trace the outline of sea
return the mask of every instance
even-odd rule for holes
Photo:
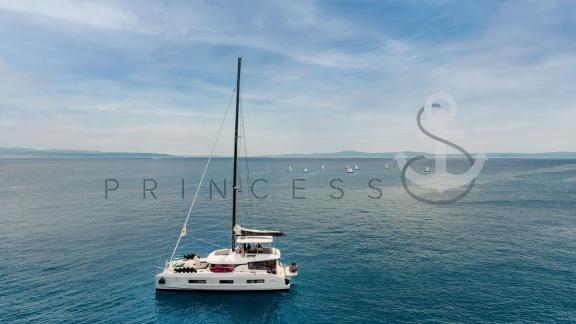
[[[576,322],[576,159],[489,159],[468,195],[450,204],[427,204],[409,196],[402,185],[400,168],[393,160],[381,159],[249,159],[241,163],[239,222],[245,226],[286,232],[276,243],[284,263],[296,262],[300,270],[289,291],[250,293],[155,292],[153,279],[170,257],[201,176],[206,159],[0,159],[0,323],[343,323],[376,322],[395,323],[432,322],[443,323]],[[232,166],[230,158],[213,159],[190,217],[186,235],[175,255],[195,253],[205,256],[215,248],[230,246]],[[448,172],[464,172],[467,167],[466,160],[450,159]],[[457,194],[460,187],[441,194],[413,190],[431,199]],[[413,168],[422,174],[427,163],[435,173],[434,161],[418,161]],[[354,174],[346,174],[346,165],[360,167]]]

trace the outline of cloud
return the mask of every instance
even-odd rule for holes
[[[576,9],[572,3],[560,1],[454,2],[449,1],[369,2],[356,4],[316,1],[284,1],[224,3],[217,1],[174,2],[86,1],[33,1],[9,2],[0,0],[0,16],[5,23],[0,27],[0,61],[0,117],[5,127],[0,130],[0,145],[133,151],[140,150],[182,154],[205,154],[205,146],[221,118],[234,85],[236,55],[244,56],[243,97],[252,154],[329,151],[352,149],[371,151],[432,150],[434,144],[416,137],[415,114],[428,95],[441,90],[453,94],[460,106],[460,114],[452,127],[471,133],[460,145],[483,151],[576,149],[567,138],[576,136],[572,128],[558,129],[573,117],[572,86],[576,80],[574,24]],[[543,141],[532,135],[533,128],[547,135]],[[221,153],[229,152],[225,145]]]
[[[87,25],[96,27],[112,29],[121,29],[131,25],[135,22],[135,18],[126,11],[120,9],[102,2],[93,2],[78,0],[28,0],[20,1],[0,0],[0,9],[12,11],[52,19],[59,20],[70,23]]]

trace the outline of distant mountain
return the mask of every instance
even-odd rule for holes
[[[277,158],[394,158],[398,152],[371,153],[350,150],[348,151],[344,151],[329,153],[292,154],[270,155],[264,157]],[[407,157],[411,157],[419,155],[431,156],[431,154],[422,152],[403,152]]]
[[[371,153],[356,151],[340,151],[342,152],[324,153],[298,154],[286,154],[265,156],[272,158],[394,158],[398,152]],[[576,152],[544,152],[542,153],[486,153],[487,158],[576,158]],[[424,152],[405,151],[401,152],[407,157],[413,157],[422,155],[428,158],[433,158],[436,154]],[[460,158],[465,157],[461,154],[448,154],[447,158]],[[477,153],[470,153],[474,156]]]
[[[153,153],[113,152],[70,150],[56,150],[54,149],[42,150],[26,148],[4,148],[0,147],[0,158],[133,158],[154,159],[177,158],[185,158],[188,156],[181,156],[165,154]],[[259,156],[254,156],[254,158],[277,158],[296,159],[315,158],[319,159],[358,158],[380,158],[391,159],[395,157],[398,152],[393,152],[373,153],[350,150],[330,153],[290,154]],[[487,153],[488,158],[576,158],[576,152],[546,152],[544,153]],[[423,155],[428,158],[434,158],[434,154],[423,152],[403,151],[402,153],[407,157],[414,157],[419,155]],[[449,154],[448,158],[463,158],[464,156],[460,154]],[[475,155],[475,153],[470,154]]]
[[[488,158],[576,158],[576,152],[545,152],[541,153],[487,153]]]
[[[173,158],[178,158],[179,156],[165,154],[151,153],[141,153],[119,152],[84,151],[76,150],[57,150],[51,149],[45,150],[41,150],[26,148],[4,148],[0,147],[0,158],[146,158],[150,159]]]

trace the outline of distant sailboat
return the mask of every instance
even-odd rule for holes
[[[323,165],[322,164],[321,168],[324,172],[325,169],[325,166]]]
[[[385,169],[389,169],[389,166],[387,162],[385,165]]]
[[[349,173],[354,173],[354,170],[349,166],[346,167],[346,172]]]
[[[355,165],[354,170],[359,170],[359,166],[357,165]]]
[[[306,173],[308,173],[308,169],[306,168],[304,168],[303,172]]]
[[[427,173],[431,172],[431,171],[428,165],[427,165],[425,169],[426,174]]]
[[[294,171],[291,165],[290,164],[288,172],[294,172]]]

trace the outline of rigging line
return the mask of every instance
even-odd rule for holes
[[[205,177],[212,157],[213,157],[215,149],[222,131],[226,118],[230,109],[231,103],[235,93],[236,93],[237,89],[234,90],[230,98],[223,118],[219,127],[218,132],[210,151],[208,158],[204,167],[200,181],[194,195],[189,209],[182,228],[181,230],[175,247],[170,258],[170,263],[173,259],[182,238],[184,233],[186,232],[186,227],[193,208],[194,207],[202,184]]]
[[[165,252],[167,247],[168,247],[168,243],[171,241],[166,239],[165,244],[160,255],[159,256],[156,263],[158,266],[160,263],[160,261]],[[165,218],[164,225],[166,224],[167,220],[167,218]],[[163,269],[163,267],[156,266],[158,267]]]
[[[248,213],[248,219],[249,225],[253,227],[254,225],[253,220],[254,210],[253,206],[252,187],[251,189],[252,182],[249,171],[248,156],[246,157],[247,163],[246,167],[247,171],[247,181],[249,185],[250,188],[247,193],[248,207],[247,205]]]
[[[244,117],[244,110],[242,102],[242,98],[240,98],[240,103],[241,113],[240,115],[242,124],[243,144],[245,159],[245,169],[247,181],[247,186],[249,187],[251,186],[250,179],[249,164],[248,160],[247,143],[246,129],[246,125]],[[251,192],[251,188],[248,188],[247,196],[248,198],[248,222],[251,227],[253,227],[252,217],[253,211],[253,204]]]
[[[161,253],[158,257],[156,264],[158,268],[164,269],[164,267],[159,267],[161,259],[165,252],[168,246],[169,240],[165,240],[165,243],[161,251]],[[165,227],[168,220],[167,216],[166,218],[165,216],[164,219],[163,227]]]
[[[240,166],[238,170],[239,175],[237,179],[237,186],[239,189],[237,192],[237,212],[238,216],[242,223],[244,223],[246,212],[245,214],[246,209],[244,204],[245,200],[244,195],[245,197],[245,188],[244,188],[242,176],[243,174],[240,169],[242,163],[242,159],[240,158],[239,162]],[[240,134],[239,136],[240,140],[243,136],[243,134]]]
[[[242,161],[244,161],[240,155],[239,164],[237,182],[237,186],[239,189],[237,192],[237,213],[238,217],[245,226],[246,214],[246,207],[244,203],[245,201],[244,197],[245,193],[242,176],[244,175],[241,170],[242,166]],[[244,131],[239,126],[239,140],[242,140],[241,144],[239,145],[243,145],[243,133],[240,132]],[[239,119],[241,115],[241,108],[240,106],[239,115]]]
[[[221,248],[225,248],[225,247],[212,243],[206,240],[200,238],[196,238],[196,240],[209,244],[215,247]]]

